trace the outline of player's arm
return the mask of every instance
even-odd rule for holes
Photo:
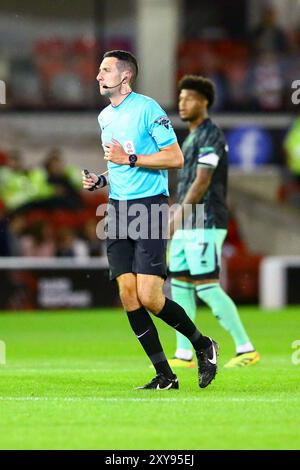
[[[182,216],[185,204],[191,204],[191,205],[199,203],[203,198],[206,192],[209,187],[214,169],[210,167],[206,168],[199,166],[198,165],[196,177],[188,191],[181,205],[175,213],[173,218],[170,222],[170,237],[172,237],[177,228],[180,228],[182,224]]]
[[[209,187],[213,173],[219,163],[221,153],[221,149],[215,145],[199,148],[197,170],[196,177],[186,195],[184,199],[182,204],[195,204],[202,200],[205,194]]]
[[[173,169],[182,168],[184,164],[184,158],[180,148],[177,142],[159,149],[161,151],[148,155],[137,155],[137,160],[135,166],[144,168],[155,169]],[[105,154],[104,159],[122,165],[130,165],[129,156],[119,142],[114,139],[111,144],[107,144],[105,148]]]
[[[209,187],[214,169],[210,167],[205,168],[200,166],[198,166],[197,170],[197,174],[195,179],[187,193],[183,201],[182,205],[187,204],[195,204],[202,200],[206,192]]]
[[[175,213],[173,218],[170,222],[170,237],[172,237],[177,228],[180,228],[182,223],[182,215],[185,204],[197,204],[202,200],[210,185],[213,173],[218,164],[220,158],[215,147],[211,146],[212,147],[205,147],[200,149],[198,156],[198,161],[196,177],[185,196],[180,208]]]

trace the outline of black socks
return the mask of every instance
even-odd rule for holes
[[[169,365],[160,342],[157,330],[147,310],[143,306],[133,311],[127,312],[128,319],[133,330],[156,370],[156,372],[164,375],[168,378],[173,378],[173,373]],[[165,304],[162,310],[157,316],[159,318],[189,339],[196,351],[202,350],[207,348],[212,345],[210,338],[203,336],[181,306],[175,302],[166,298]]]
[[[181,333],[188,338],[191,342],[193,346],[196,351],[208,348],[211,344],[211,340],[207,337],[202,335],[195,325],[188,316],[183,308],[178,304],[172,300],[166,298],[165,304],[163,308],[157,317],[161,319],[166,323],[177,331]]]
[[[173,378],[173,373],[169,365],[166,357],[164,353],[159,339],[157,330],[148,312],[144,307],[141,307],[133,311],[127,312],[128,319],[133,330],[156,370],[157,373],[162,373],[168,378]]]

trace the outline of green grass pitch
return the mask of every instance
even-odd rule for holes
[[[264,313],[255,308],[244,307],[239,310],[243,320],[262,357],[261,362],[253,367],[236,370],[225,370],[222,366],[234,353],[233,341],[207,310],[203,309],[198,313],[197,322],[201,330],[217,339],[221,346],[219,372],[215,381],[205,390],[198,389],[196,370],[178,369],[180,389],[163,392],[133,390],[137,386],[142,385],[154,375],[140,346],[129,327],[126,316],[121,310],[86,311],[78,313],[62,312],[47,312],[0,315],[0,339],[6,343],[7,353],[6,365],[0,365],[0,449],[157,449],[171,450],[210,449],[300,449],[300,398],[299,387],[300,365],[292,363],[293,342],[300,339],[300,308],[288,308],[280,312]],[[172,355],[174,348],[173,330],[156,320],[167,355]]]

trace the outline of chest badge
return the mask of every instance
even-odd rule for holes
[[[136,152],[135,148],[134,143],[133,141],[128,140],[124,142],[124,149],[127,154],[135,154]]]

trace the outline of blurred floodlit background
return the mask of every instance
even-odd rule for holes
[[[211,115],[225,132],[229,145],[230,170],[229,201],[231,216],[227,240],[224,248],[222,281],[229,294],[239,303],[259,303],[264,307],[280,307],[288,303],[300,303],[300,90],[300,18],[300,0],[49,0],[37,4],[34,0],[0,0],[0,269],[1,273],[0,308],[13,310],[38,308],[89,307],[118,304],[115,288],[108,282],[104,244],[96,236],[97,206],[108,199],[105,190],[92,194],[81,191],[80,172],[83,167],[99,172],[105,170],[96,115],[107,104],[99,95],[95,78],[103,52],[112,49],[126,49],[136,54],[141,68],[136,90],[157,99],[169,113],[180,142],[188,131],[177,115],[177,82],[187,72],[213,78],[218,96]],[[176,186],[176,172],[169,175],[172,195]]]

